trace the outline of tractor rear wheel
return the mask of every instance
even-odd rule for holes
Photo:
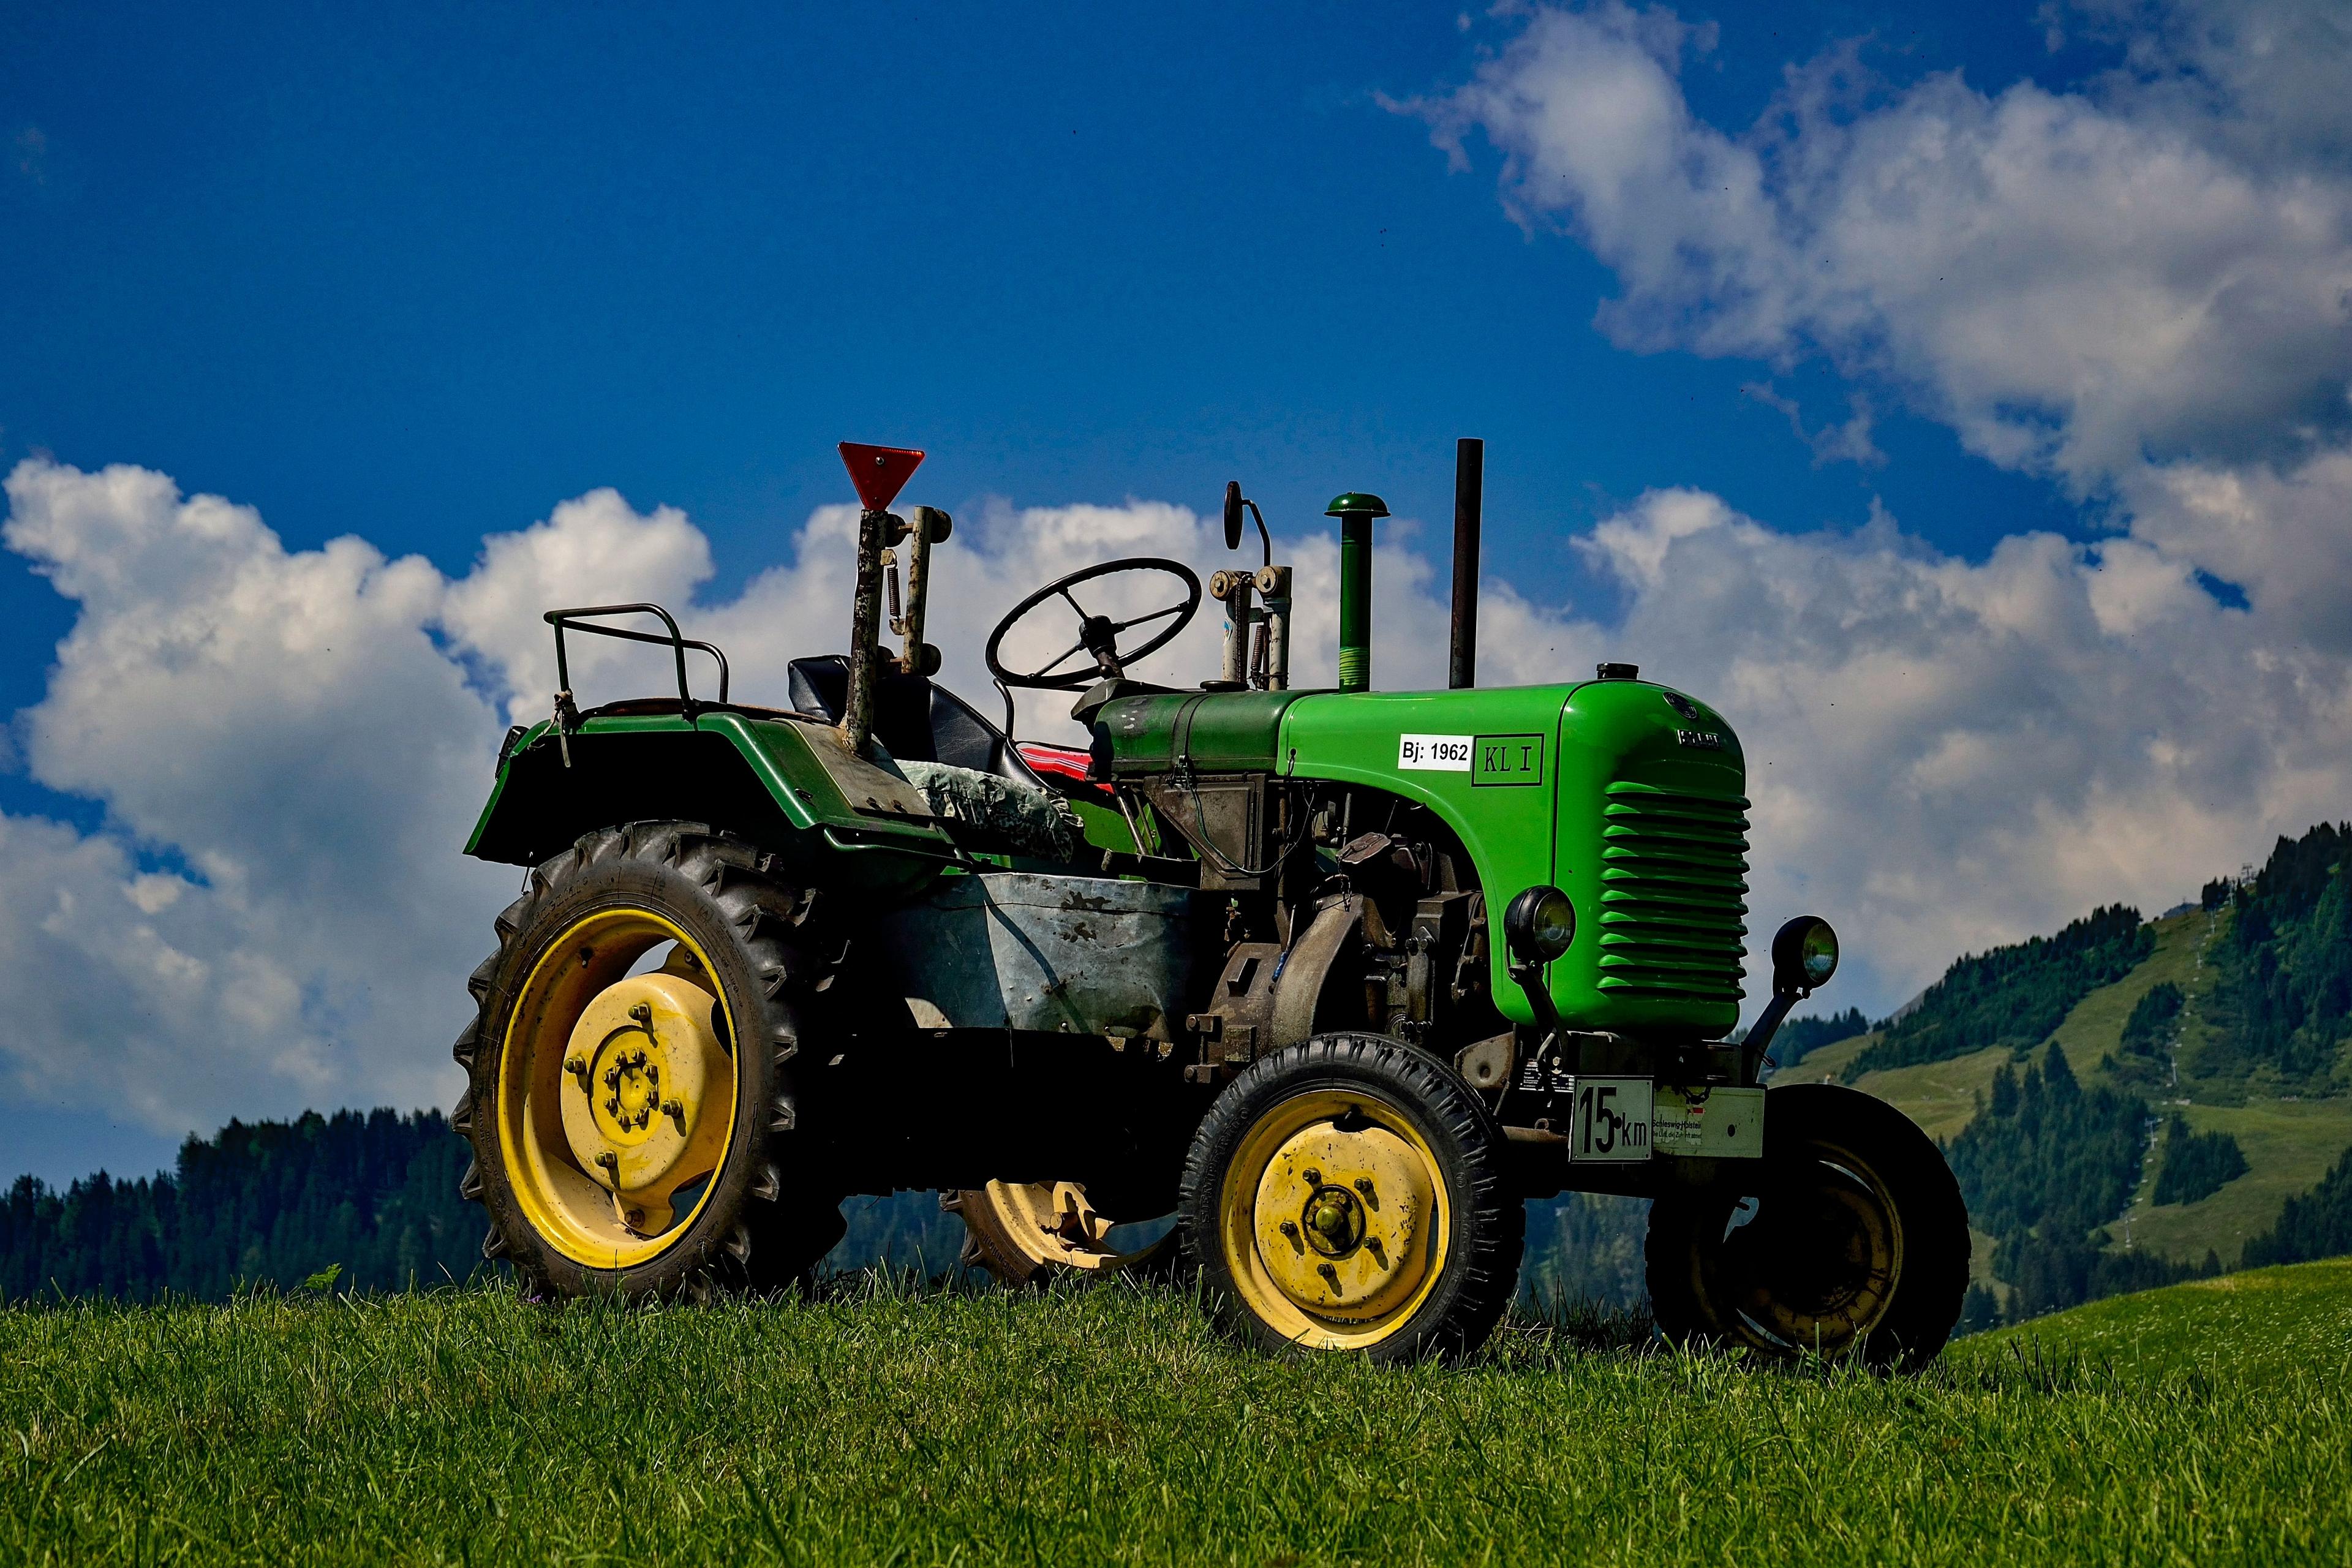
[[[475,1151],[460,1191],[489,1211],[484,1257],[509,1260],[530,1289],[562,1295],[699,1296],[717,1289],[772,1289],[803,1275],[842,1234],[838,1201],[800,1167],[792,1068],[823,967],[799,935],[813,900],[773,876],[772,859],[746,843],[696,824],[660,821],[599,830],[530,873],[525,893],[496,920],[499,947],[469,980],[478,1012],[453,1049],[470,1083],[452,1119]]]
[[[1205,1277],[1222,1322],[1259,1347],[1354,1351],[1383,1362],[1467,1353],[1490,1334],[1516,1288],[1524,1222],[1523,1205],[1506,1178],[1502,1132],[1481,1100],[1438,1058],[1391,1037],[1354,1033],[1320,1036],[1257,1059],[1221,1093],[1196,1134],[1183,1171],[1179,1214],[1187,1255]]]
[[[966,1266],[984,1268],[998,1280],[1015,1287],[1042,1282],[1058,1272],[1077,1275],[1154,1271],[1175,1252],[1175,1232],[1129,1250],[1114,1245],[1109,1235],[1120,1222],[1096,1210],[1082,1184],[1071,1183],[1013,1184],[992,1181],[983,1187],[943,1193],[940,1206],[961,1216],[968,1233],[961,1261]]]
[[[1900,1111],[1874,1097],[1842,1086],[1811,1084],[1771,1089],[1767,1096],[1766,1153],[1747,1179],[1732,1189],[1658,1199],[1652,1206],[1644,1258],[1653,1311],[1661,1331],[1678,1342],[1714,1342],[1774,1358],[1856,1355],[1874,1367],[1917,1370],[1939,1352],[1957,1321],[1968,1281],[1970,1246],[1966,1212],[1953,1175],[1936,1145]]]

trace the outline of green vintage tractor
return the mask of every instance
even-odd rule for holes
[[[550,721],[509,732],[468,854],[528,868],[471,987],[479,1009],[454,1049],[471,1081],[453,1118],[477,1153],[463,1190],[489,1211],[486,1247],[539,1293],[666,1297],[780,1287],[805,1275],[840,1237],[845,1197],[938,1188],[968,1229],[967,1258],[1006,1279],[1171,1265],[1197,1270],[1230,1326],[1254,1342],[1398,1358],[1465,1352],[1486,1337],[1516,1289],[1526,1199],[1571,1189],[1652,1197],[1646,1269],[1656,1321],[1674,1338],[1915,1366],[1937,1352],[1955,1322],[1969,1270],[1964,1208],[1937,1146],[1882,1101],[1831,1085],[1761,1087],[1774,1028],[1837,965],[1836,938],[1818,918],[1789,921],[1772,945],[1772,1002],[1740,1039],[1747,818],[1740,742],[1706,703],[1606,664],[1593,679],[1503,689],[1474,686],[1479,449],[1465,441],[1458,481],[1453,689],[1370,689],[1372,495],[1341,495],[1339,689],[1290,686],[1291,582],[1252,502],[1227,487],[1227,545],[1255,518],[1263,563],[1211,577],[1227,625],[1220,675],[1181,690],[1129,673],[1196,616],[1203,584],[1180,561],[1113,560],[1040,586],[1000,622],[985,658],[1006,702],[1002,728],[940,684],[923,619],[945,512],[888,510],[920,453],[844,445],[864,505],[848,653],[794,661],[783,706],[733,700],[722,654],[647,604],[551,610],[560,689]],[[676,693],[578,707],[569,662],[585,634],[667,648]],[[1090,749],[1013,742],[1012,689],[1071,690]],[[717,681],[696,695],[688,659],[712,661]],[[1042,663],[1006,650],[1067,644]]]

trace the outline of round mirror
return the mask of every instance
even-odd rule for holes
[[[1244,502],[1241,488],[1237,480],[1229,480],[1224,493],[1223,516],[1225,542],[1229,550],[1238,550],[1242,539],[1244,521]]]

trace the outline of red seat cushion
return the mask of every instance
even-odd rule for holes
[[[1015,748],[1024,762],[1035,773],[1070,794],[1113,799],[1113,791],[1106,784],[1088,779],[1092,755],[1086,750],[1034,742],[1015,742]]]

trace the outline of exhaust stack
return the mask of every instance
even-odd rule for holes
[[[1483,439],[1464,437],[1457,443],[1449,688],[1463,689],[1475,686],[1481,517],[1483,500]]]

